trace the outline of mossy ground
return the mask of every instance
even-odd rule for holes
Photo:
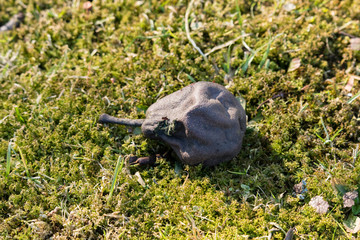
[[[272,239],[283,239],[287,230],[296,226],[295,239],[349,239],[352,235],[345,231],[343,222],[349,214],[349,209],[344,208],[342,198],[334,188],[335,183],[345,185],[349,190],[358,189],[360,180],[360,160],[352,155],[360,140],[359,99],[348,104],[349,98],[343,90],[351,74],[360,75],[360,53],[349,48],[350,36],[360,36],[360,2],[355,0],[305,1],[238,1],[241,18],[237,6],[237,1],[195,1],[189,20],[191,24],[191,37],[204,52],[240,36],[243,31],[250,35],[232,45],[210,54],[208,64],[188,41],[185,30],[184,17],[189,1],[116,1],[94,0],[92,11],[83,10],[83,1],[38,0],[8,1],[0,0],[0,25],[4,24],[15,14],[21,11],[26,13],[25,21],[18,29],[0,33],[0,232],[1,238],[106,239],[248,239],[272,235]],[[104,112],[120,117],[144,118],[146,109],[158,99],[195,81],[214,81],[225,86],[224,76],[229,70],[229,61],[233,69],[240,69],[229,84],[229,91],[246,99],[246,110],[249,122],[242,150],[236,159],[213,168],[180,166],[176,160],[159,159],[156,167],[125,166],[119,174],[113,197],[108,199],[115,167],[118,157],[133,154],[140,156],[161,153],[167,149],[161,143],[148,140],[122,126],[103,126],[97,123],[98,116]],[[308,204],[311,198],[320,194],[330,205],[329,213],[320,215]],[[308,190],[303,200],[293,195],[293,185],[306,180]],[[241,71],[247,51],[246,45],[254,50],[261,48],[246,71]],[[331,137],[342,128],[331,144],[324,144],[316,134],[325,138],[321,117]],[[260,68],[267,44],[276,34],[280,34],[272,43],[267,57],[269,61]],[[302,65],[293,71],[288,71],[291,60],[299,58]],[[139,172],[145,183],[145,188],[137,180],[134,172]],[[284,93],[283,97],[271,99],[257,109],[260,104],[279,93]],[[358,93],[360,84],[356,80],[351,94]],[[297,7],[289,12],[285,9],[290,2]],[[215,73],[212,61],[220,67],[220,75]],[[10,159],[10,172],[7,176],[7,163]]]

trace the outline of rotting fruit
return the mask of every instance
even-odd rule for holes
[[[160,99],[148,108],[146,112],[146,119],[121,119],[110,116],[106,114],[102,114],[99,119],[99,123],[112,123],[135,127],[140,126],[145,137],[162,140],[168,144],[175,152],[182,162],[189,165],[195,165],[202,164],[206,166],[213,166],[223,162],[228,161],[235,157],[240,151],[246,128],[246,115],[245,111],[239,102],[229,91],[219,84],[208,82],[198,82],[190,85],[165,97]]]

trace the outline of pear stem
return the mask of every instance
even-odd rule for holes
[[[107,114],[102,114],[99,118],[98,122],[103,124],[104,123],[110,123],[123,125],[133,127],[138,127],[142,125],[145,120],[146,119],[123,119],[114,117]]]

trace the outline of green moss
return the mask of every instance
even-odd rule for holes
[[[191,29],[191,37],[205,53],[215,47],[240,36],[243,32],[251,34],[242,40],[254,51],[259,50],[245,73],[240,70],[250,53],[240,39],[232,45],[228,61],[228,48],[223,48],[209,55],[209,63],[205,62],[189,42],[185,34],[184,17],[188,2],[176,1],[93,1],[93,10],[86,12],[79,1],[14,1],[3,1],[0,5],[0,26],[21,10],[26,15],[25,22],[16,30],[0,33],[0,236],[4,238],[29,239],[65,238],[128,239],[248,239],[267,236],[271,233],[274,239],[284,239],[286,230],[296,226],[295,238],[316,239],[346,239],[351,235],[342,230],[344,220],[348,217],[349,209],[343,208],[343,199],[334,189],[334,184],[340,183],[351,189],[359,189],[360,175],[359,156],[354,160],[353,151],[360,140],[359,99],[347,104],[349,98],[343,90],[350,74],[359,75],[360,53],[349,48],[350,36],[360,36],[359,24],[360,6],[358,1],[292,1],[297,8],[288,12],[274,1],[238,1],[242,19],[242,27],[238,22],[236,1],[214,2],[195,1],[189,22],[202,24],[203,28]],[[239,70],[228,87],[231,92],[245,99],[249,124],[239,157],[213,168],[179,166],[174,155],[168,159],[158,158],[158,166],[148,167],[125,166],[119,175],[112,199],[108,198],[118,154],[144,156],[164,153],[170,149],[161,143],[147,139],[121,126],[104,126],[97,124],[97,117],[104,112],[126,118],[144,118],[146,110],[156,100],[196,81],[212,81],[225,85],[224,74],[229,73],[228,62],[232,69]],[[330,204],[330,212],[321,216],[308,204],[311,198],[319,194]],[[308,190],[301,200],[293,193],[293,185],[306,180]],[[330,136],[343,129],[330,143],[326,144],[318,137],[327,138],[320,119],[322,118]],[[267,56],[269,62],[259,69],[269,40],[281,33],[273,42]],[[6,177],[6,165],[9,141],[11,145],[10,176]],[[287,71],[294,58],[300,59],[300,66],[292,72]],[[145,183],[145,188],[137,181],[136,172],[140,174]],[[356,80],[351,94],[358,93],[359,84]],[[212,62],[219,66],[220,75],[216,74]],[[352,237],[359,238],[359,232]]]

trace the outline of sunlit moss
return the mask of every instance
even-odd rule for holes
[[[349,212],[343,208],[342,199],[334,188],[334,181],[354,189],[359,188],[359,157],[354,162],[353,151],[360,140],[359,99],[348,105],[349,98],[343,90],[351,74],[359,76],[360,53],[349,48],[351,36],[360,36],[359,22],[360,6],[358,1],[292,1],[296,8],[287,12],[278,1],[238,1],[243,24],[239,26],[236,1],[195,1],[189,22],[203,27],[191,29],[191,36],[204,53],[241,35],[243,31],[250,35],[227,47],[210,54],[207,64],[189,42],[185,34],[184,17],[188,1],[92,1],[92,11],[83,10],[83,1],[24,0],[0,1],[0,26],[21,10],[26,16],[25,21],[16,31],[0,32],[0,237],[46,239],[50,237],[112,239],[246,239],[269,236],[270,230],[274,239],[284,239],[286,230],[296,226],[296,238],[315,239],[344,239],[348,237],[340,227]],[[241,152],[236,159],[213,168],[181,166],[173,154],[167,159],[158,156],[158,165],[150,167],[125,166],[119,175],[113,196],[108,199],[118,154],[145,156],[166,153],[169,149],[161,143],[147,139],[123,126],[104,126],[97,124],[97,117],[104,112],[125,118],[144,118],[146,110],[156,100],[196,81],[212,81],[225,85],[224,75],[229,72],[229,62],[231,69],[238,70],[228,87],[231,92],[245,99],[248,118],[248,127]],[[315,195],[320,195],[330,204],[331,212],[320,216],[307,204]],[[306,180],[308,191],[302,200],[293,195],[293,185]],[[331,136],[342,130],[330,143],[324,143],[321,138],[326,138],[320,116]],[[251,52],[248,48],[258,52],[245,72],[241,70]],[[5,174],[9,142],[11,142],[10,175]],[[259,69],[269,42],[275,35],[267,56],[268,62]],[[299,59],[300,66],[293,71],[287,71],[292,59]],[[140,174],[145,183],[145,188],[137,181],[136,172]],[[356,81],[351,93],[356,94],[360,85]],[[30,180],[26,173],[24,163],[29,170]],[[219,66],[218,75],[212,64]]]

